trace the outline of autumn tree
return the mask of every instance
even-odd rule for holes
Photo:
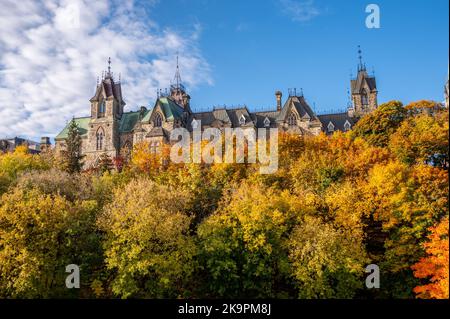
[[[335,228],[329,223],[324,223],[320,218],[307,216],[293,231],[290,237],[288,245],[289,249],[289,259],[291,263],[292,274],[298,284],[298,290],[299,298],[315,299],[320,298],[350,298],[354,297],[358,289],[362,289],[364,270],[367,260],[361,238],[357,236],[349,236],[342,230]]]
[[[122,298],[172,298],[189,296],[188,284],[194,267],[192,260],[195,251],[192,239],[189,235],[190,218],[185,214],[184,209],[187,198],[185,193],[175,188],[156,184],[148,179],[141,178],[132,181],[124,188],[116,189],[112,201],[105,209],[98,222],[100,227],[105,233],[104,245],[106,266],[113,276],[111,283],[105,281],[104,285],[110,285],[113,293]]]
[[[362,117],[354,127],[352,133],[353,136],[358,137],[364,137],[364,139],[372,145],[377,146],[384,147],[388,144],[390,135],[393,134],[400,125],[407,115],[407,110],[404,108],[402,103],[398,101],[391,101],[381,105],[374,111]]]
[[[449,160],[448,155],[449,140],[448,137],[449,131],[448,114],[448,110],[436,112],[432,116],[427,112],[412,116],[403,122],[395,133],[391,136],[390,140],[389,147],[400,160],[408,164],[414,164],[427,163],[445,168],[448,167]]]
[[[97,168],[101,174],[106,173],[104,172],[109,172],[113,169],[114,165],[112,160],[110,156],[106,153],[102,153],[99,158],[98,164]]]
[[[414,290],[418,298],[449,299],[449,219],[447,215],[437,225],[430,228],[430,235],[428,235],[429,241],[423,244],[426,252],[426,257],[421,258],[419,262],[412,266],[414,274],[417,278],[427,278],[430,283],[420,286],[415,287]]]
[[[98,250],[100,246],[94,229],[96,205],[94,201],[78,201],[73,203],[62,196],[57,194],[46,194],[35,188],[28,189],[17,187],[2,196],[0,207],[0,296],[20,298],[46,298],[87,297],[92,296],[92,292],[89,286],[96,265],[101,264],[101,254]],[[68,275],[65,271],[68,264],[77,264],[80,268],[80,276],[83,280],[80,289],[66,289],[65,280]]]
[[[288,192],[282,193],[256,185],[250,185],[245,182],[232,192],[215,214],[208,218],[198,228],[199,252],[199,263],[202,270],[199,274],[203,284],[204,296],[232,298],[239,298],[286,297],[292,294],[294,288],[289,283],[289,276],[288,257],[285,239],[289,230],[292,226],[292,216],[293,212],[289,204],[289,196]]]
[[[375,263],[387,270],[383,279],[387,288],[384,292],[391,293],[388,297],[412,297],[412,288],[418,284],[411,271],[411,266],[417,262],[424,253],[421,243],[425,242],[430,227],[448,213],[448,173],[444,170],[426,165],[419,165],[411,167],[395,161],[385,165],[377,165],[372,169],[367,183],[362,191],[366,201],[371,204],[367,208],[375,220],[381,222],[382,226],[381,230],[386,236],[384,243],[384,252],[375,259]]]

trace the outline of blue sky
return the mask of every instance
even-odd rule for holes
[[[0,27],[0,136],[22,136],[38,140],[40,136],[54,137],[72,117],[89,116],[90,109],[89,100],[94,93],[97,78],[107,66],[106,61],[110,56],[116,80],[121,72],[123,95],[127,103],[126,111],[137,110],[140,105],[153,106],[157,89],[167,87],[175,72],[176,52],[180,55],[181,76],[190,93],[194,110],[205,110],[217,105],[247,105],[250,110],[275,108],[274,91],[281,90],[286,98],[288,88],[303,88],[305,97],[318,113],[341,111],[347,106],[350,74],[355,75],[358,61],[357,46],[361,45],[365,62],[369,71],[374,67],[378,85],[380,103],[395,99],[408,103],[420,99],[443,100],[443,87],[447,78],[449,37],[448,30],[448,0],[393,0],[373,1],[351,0],[149,0],[0,0]],[[377,3],[381,11],[381,29],[366,29],[366,5]]]
[[[315,102],[317,111],[337,110],[346,107],[350,73],[355,74],[357,63],[357,45],[361,45],[365,62],[370,72],[374,67],[378,82],[380,102],[397,99],[406,103],[420,99],[442,100],[444,82],[447,76],[448,46],[448,0],[424,1],[420,0],[406,1],[402,0],[376,1],[381,10],[381,29],[369,29],[365,27],[366,5],[373,2],[359,0],[345,1],[313,1],[311,5],[319,11],[316,16],[304,21],[296,21],[294,16],[288,12],[292,3],[266,0],[254,1],[233,1],[213,0],[209,1],[165,1],[158,4],[154,9],[159,21],[169,27],[182,30],[198,23],[202,29],[199,46],[212,71],[214,86],[202,85],[192,91],[193,104],[206,108],[216,104],[246,104],[250,107],[274,107],[274,91],[279,88],[285,95],[290,87],[303,88],[305,96],[311,104]]]

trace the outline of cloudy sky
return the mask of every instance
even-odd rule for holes
[[[343,109],[347,103],[347,91],[350,74],[355,72],[357,61],[356,45],[362,45],[364,58],[370,71],[374,68],[377,76],[381,102],[397,98],[406,103],[422,98],[441,100],[448,67],[448,0],[378,1],[381,11],[381,29],[365,28],[367,1],[285,0],[240,1],[210,0],[121,1],[117,0],[0,0],[0,120],[0,137],[18,135],[38,140],[40,136],[55,136],[73,116],[89,115],[89,99],[93,95],[97,78],[107,67],[107,58],[111,57],[113,70],[116,79],[121,75],[127,111],[136,109],[141,105],[151,106],[154,102],[157,88],[165,88],[174,76],[177,51],[180,58],[181,76],[191,95],[194,109],[201,110],[217,105],[245,104],[251,109],[266,109],[275,105],[274,92],[279,89],[286,94],[289,87],[303,88],[306,97],[318,112]]]

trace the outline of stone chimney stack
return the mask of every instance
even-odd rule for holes
[[[277,104],[277,111],[281,111],[282,105],[282,92],[280,91],[276,91],[275,93]]]
[[[191,97],[187,94],[184,94],[183,97],[183,103],[182,103],[184,108],[189,110],[190,108],[190,101]]]
[[[40,146],[40,151],[42,152],[46,151],[51,148],[50,138],[48,137],[41,137]]]

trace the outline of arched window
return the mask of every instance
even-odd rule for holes
[[[105,105],[105,101],[103,100],[102,100],[99,105],[99,108],[98,117],[104,117],[105,115],[106,109]]]
[[[161,117],[160,113],[158,113],[155,115],[154,122],[153,120],[154,127],[161,127],[162,125],[162,115]]]
[[[295,114],[293,113],[291,113],[288,119],[288,124],[289,126],[293,126],[297,125],[297,118]]]
[[[367,105],[369,104],[368,97],[366,90],[363,90],[361,94],[361,101],[362,105]]]
[[[104,136],[105,136],[104,132],[102,128],[99,128],[96,134],[96,149],[98,150],[102,150],[103,148],[103,144]]]

